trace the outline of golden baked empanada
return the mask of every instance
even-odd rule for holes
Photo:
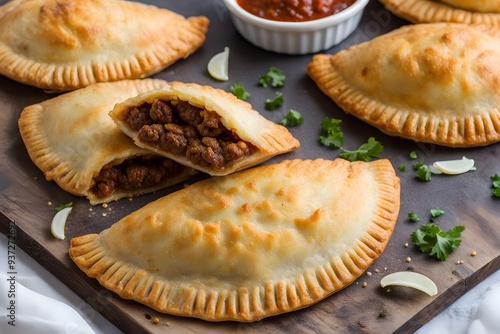
[[[53,180],[63,189],[76,195],[87,197],[92,205],[154,191],[183,181],[196,172],[190,168],[136,146],[131,139],[122,132],[109,116],[109,112],[115,104],[139,93],[167,86],[167,82],[153,79],[137,79],[95,84],[27,107],[22,111],[18,124],[21,135],[31,159],[44,173],[48,180]]]
[[[379,0],[385,7],[396,15],[414,23],[454,22],[459,23],[474,24],[479,23],[497,26],[500,25],[500,0]]]
[[[316,55],[307,67],[308,73],[322,91],[336,102],[344,111],[357,117],[390,135],[452,147],[468,147],[488,145],[500,141],[500,68],[498,61],[500,57],[500,31],[492,27],[451,23],[409,25],[332,55]]]
[[[291,151],[298,148],[300,144],[285,127],[269,121],[252,108],[250,104],[237,98],[232,94],[223,90],[191,83],[176,82],[163,89],[147,92],[116,105],[110,114],[124,132],[133,138],[137,145],[170,158],[182,164],[212,175],[225,175],[260,163],[276,155]]]
[[[112,0],[13,0],[0,7],[0,74],[23,83],[54,91],[64,91],[77,89],[93,83],[143,78],[158,72],[180,59],[185,58],[196,50],[204,43],[209,23],[208,19],[202,16],[186,18],[169,10],[130,1]]]
[[[346,287],[360,275],[381,255],[391,236],[398,216],[400,203],[400,183],[390,162],[385,159],[368,162],[349,162],[340,158],[334,161],[318,160],[291,160],[250,169],[229,175],[207,179],[159,199],[132,213],[100,233],[80,236],[72,239],[69,253],[74,262],[90,277],[96,278],[103,286],[124,298],[135,300],[161,312],[213,321],[233,320],[240,321],[255,321],[262,318],[307,307]]]

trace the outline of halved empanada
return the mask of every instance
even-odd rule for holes
[[[381,255],[391,236],[398,216],[400,203],[400,183],[390,162],[384,159],[371,162],[351,162],[341,159],[333,161],[318,159],[284,161],[278,164],[257,167],[226,176],[211,178],[197,183],[155,201],[127,216],[99,234],[91,234],[72,238],[69,253],[74,262],[90,277],[96,278],[103,286],[124,298],[135,300],[161,312],[216,321],[230,320],[251,321],[309,306],[348,286]]]
[[[169,10],[130,1],[111,0],[14,0],[0,7],[0,73],[17,81],[49,90],[58,91],[73,90],[94,83],[143,78],[158,72],[180,59],[185,58],[196,50],[204,43],[209,23],[205,16],[186,18]]]
[[[396,15],[414,23],[454,22],[459,23],[474,24],[479,23],[497,26],[500,25],[500,0],[379,0],[385,7]]]
[[[31,159],[44,173],[48,180],[53,180],[63,189],[76,195],[87,197],[92,205],[154,191],[184,181],[196,171],[136,146],[131,139],[122,132],[109,116],[109,112],[115,104],[142,92],[168,86],[167,82],[161,80],[145,79],[143,80],[129,80],[96,84],[26,107],[22,112],[18,123],[21,135]]]
[[[196,84],[175,82],[163,89],[147,92],[116,105],[110,114],[124,132],[134,139],[137,145],[163,155],[183,164],[212,175],[223,175],[255,165],[275,156],[298,148],[300,144],[285,127],[272,122],[263,117],[246,102],[238,99],[232,94],[222,90]]]
[[[435,23],[406,26],[333,55],[316,55],[307,67],[308,73],[322,91],[336,102],[344,111],[357,117],[390,135],[452,147],[468,147],[488,145],[500,141],[500,68],[498,61],[500,57],[500,31],[492,27],[449,23]]]

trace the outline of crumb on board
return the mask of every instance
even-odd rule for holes
[[[477,255],[477,252],[476,251],[472,251],[470,255],[473,257]]]

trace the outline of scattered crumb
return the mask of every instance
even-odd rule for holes
[[[367,287],[367,283],[365,282],[363,282],[362,285],[363,288]]]
[[[374,270],[375,273],[379,273],[379,270],[377,269]]]
[[[368,276],[371,276],[373,274],[370,272],[366,272],[367,277]]]
[[[406,248],[410,245],[407,243],[405,243],[404,246]]]
[[[158,324],[160,321],[161,320],[157,317],[156,316],[153,320],[154,325],[155,324]]]
[[[476,251],[472,251],[470,255],[473,257],[477,255]]]
[[[134,199],[131,197],[129,197],[128,200],[131,201]]]
[[[409,257],[407,257],[406,260],[407,263],[410,263],[411,262],[411,258]]]
[[[105,217],[107,216],[107,213],[102,213],[102,216]]]
[[[108,206],[108,204],[107,203],[103,203],[102,206],[103,208],[107,208]]]
[[[387,267],[384,267],[384,270],[387,270]]]
[[[457,262],[457,265],[464,264],[464,261],[462,260],[457,260],[456,264]]]
[[[90,206],[89,211],[92,212],[93,210],[92,206],[91,208]]]
[[[52,206],[54,204],[50,201],[48,201],[47,205],[50,206]]]

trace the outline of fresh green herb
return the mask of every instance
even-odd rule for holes
[[[432,217],[435,218],[440,216],[444,214],[444,210],[438,209],[431,209],[430,212]]]
[[[299,125],[303,123],[304,119],[301,114],[297,111],[293,109],[292,108],[289,112],[289,113],[278,123],[284,126],[290,126],[290,127]]]
[[[398,169],[401,171],[406,171],[406,165],[403,164],[399,166]]]
[[[55,208],[56,212],[58,212],[64,209],[64,208],[71,207],[73,206],[73,202],[68,202],[70,203],[62,204],[60,205]]]
[[[230,88],[233,94],[239,99],[244,100],[248,100],[251,96],[251,94],[246,91],[244,87],[240,84],[238,83],[234,83],[234,84],[230,86]]]
[[[270,111],[274,110],[278,108],[282,105],[284,101],[283,94],[280,92],[275,92],[275,97],[272,99],[267,99],[265,103],[265,108]]]
[[[267,87],[269,82],[270,82],[272,87],[276,88],[279,87],[283,87],[285,82],[286,77],[282,72],[281,70],[275,67],[271,67],[268,72],[264,75],[261,75],[259,81],[260,85],[264,87]]]
[[[500,198],[500,176],[497,174],[496,174],[491,177],[492,185],[492,193],[494,197]]]
[[[419,216],[415,213],[413,212],[409,212],[408,215],[409,220],[413,222],[418,222],[420,220]]]
[[[418,246],[421,252],[425,253],[429,253],[430,256],[434,256],[439,260],[443,261],[447,259],[450,253],[461,244],[461,233],[465,230],[465,226],[457,226],[447,231],[442,231],[440,227],[433,223],[423,225],[411,235],[413,243]]]
[[[342,120],[330,118],[327,117],[322,120],[321,125],[324,135],[320,135],[320,142],[324,145],[329,147],[338,149],[343,145],[344,141],[344,135],[341,130],[341,126]]]
[[[358,160],[367,162],[371,160],[371,158],[375,157],[379,157],[383,150],[383,145],[372,137],[370,137],[367,142],[363,144],[356,150],[352,151],[344,150],[340,153],[340,157],[352,162],[353,161],[358,161]]]
[[[409,158],[413,160],[416,159],[417,159],[417,153],[414,151],[412,151],[411,153],[410,151]]]
[[[428,166],[421,162],[418,162],[414,163],[413,167],[417,172],[417,178],[422,181],[426,181],[427,182],[431,180],[432,174]]]
[[[380,318],[385,318],[387,315],[387,309],[384,307],[380,310],[379,315]]]

